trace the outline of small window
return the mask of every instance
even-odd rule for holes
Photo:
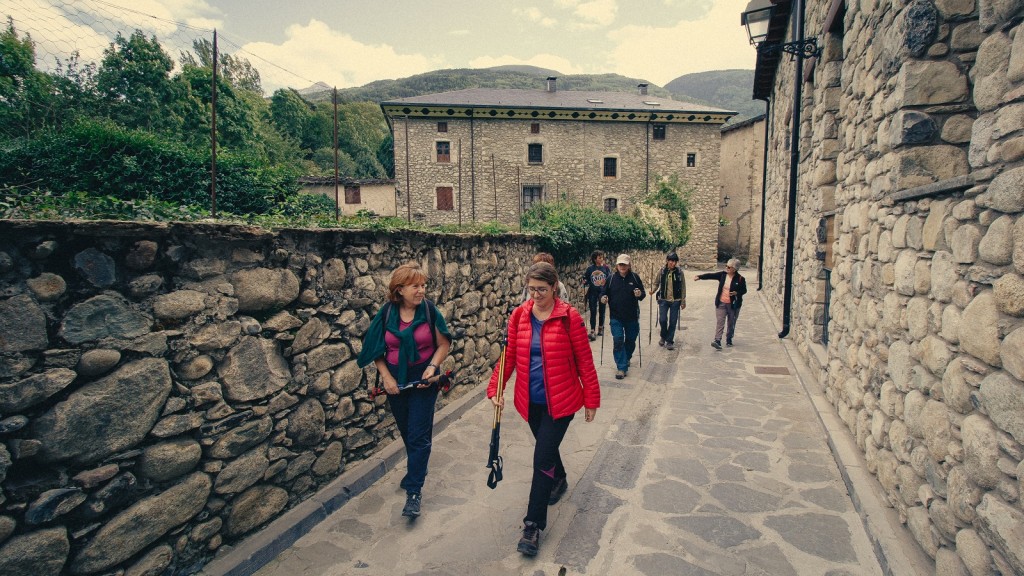
[[[354,185],[347,185],[344,187],[345,199],[345,204],[361,204],[361,191],[360,186]]]
[[[447,122],[437,122],[437,132],[442,133],[447,133],[448,131],[448,126]]]
[[[652,133],[654,140],[665,140],[666,134],[666,124],[654,124]]]
[[[617,169],[617,158],[611,157],[605,157],[603,164],[603,176],[607,178],[615,178],[618,176]]]
[[[436,144],[437,162],[441,163],[445,163],[450,162],[450,142],[444,141],[438,141]]]
[[[686,166],[689,167],[695,167],[696,165],[696,154],[694,153],[688,153],[686,159]]]
[[[437,187],[436,190],[437,210],[442,211],[454,211],[453,187]]]
[[[528,144],[528,164],[543,164],[543,148],[541,144]]]
[[[618,207],[618,200],[615,198],[606,198],[604,201],[604,211],[610,213],[617,213]]]
[[[522,197],[523,211],[526,211],[536,204],[540,204],[542,200],[543,188],[540,186],[523,186],[522,191]]]
[[[539,134],[540,132],[540,124],[538,123],[531,123],[531,127],[530,132],[533,134]]]

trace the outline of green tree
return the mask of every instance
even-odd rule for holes
[[[241,90],[247,90],[262,95],[261,78],[258,70],[254,68],[247,59],[235,56],[225,52],[219,52],[218,61],[218,74],[235,88]],[[193,52],[184,52],[179,60],[182,66],[191,66],[199,68],[212,69],[213,55],[212,41],[205,39],[193,40]]]
[[[9,138],[26,136],[35,130],[44,126],[50,110],[59,109],[58,103],[53,97],[54,88],[52,77],[35,70],[35,48],[29,34],[20,39],[14,27],[12,18],[8,18],[8,25],[0,34],[0,135]]]
[[[155,36],[147,38],[139,29],[126,38],[119,33],[105,53],[97,75],[97,89],[108,116],[125,127],[176,132],[181,129],[182,117],[170,113],[171,109],[168,105],[178,97],[170,75],[175,63],[163,49]]]

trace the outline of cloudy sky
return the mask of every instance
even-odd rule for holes
[[[31,34],[42,67],[76,49],[84,60],[100,57],[115,31],[138,29],[157,36],[174,56],[194,39],[208,37],[210,29],[218,29],[221,51],[247,58],[259,70],[267,93],[283,86],[303,88],[318,80],[342,88],[364,85],[375,80],[399,78],[443,68],[479,68],[510,64],[529,64],[569,74],[615,73],[649,81],[661,86],[683,74],[716,69],[753,69],[756,55],[738,21],[747,0],[325,0],[5,0],[0,0],[0,16],[13,16],[16,30]]]

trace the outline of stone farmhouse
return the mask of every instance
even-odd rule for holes
[[[516,225],[522,212],[539,202],[569,202],[628,214],[650,189],[655,178],[675,175],[692,189],[691,206],[694,222],[692,237],[682,255],[689,264],[706,267],[714,264],[717,250],[720,149],[720,128],[735,112],[660,98],[647,94],[647,84],[640,84],[636,93],[559,91],[552,76],[543,90],[475,89],[431,94],[380,103],[394,136],[395,172],[399,216],[431,223],[462,223],[496,221]]]
[[[758,53],[753,96],[769,103],[762,294],[816,376],[826,398],[851,432],[869,470],[923,552],[934,561],[936,574],[1024,574],[1024,83],[1024,2],[999,0],[913,0],[906,2],[848,2],[841,0],[772,0],[767,37]],[[815,37],[822,53],[799,60],[764,48],[800,40]]]

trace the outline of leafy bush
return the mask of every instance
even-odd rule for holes
[[[43,220],[100,219],[154,221],[192,221],[208,218],[210,214],[203,210],[168,202],[150,199],[124,200],[111,196],[95,196],[82,192],[73,192],[56,195],[48,192],[8,188],[1,188],[0,193],[0,218],[9,219],[39,219]]]
[[[61,132],[39,132],[35,138],[9,141],[0,155],[0,186],[45,189],[55,195],[84,191],[97,196],[108,196],[123,200],[153,199],[210,209],[210,158],[208,150],[194,150],[149,132],[122,128],[109,121],[81,121]],[[288,165],[268,165],[253,154],[226,151],[218,156],[217,206],[219,211],[238,213],[266,213],[298,191],[298,170]]]
[[[599,248],[610,253],[642,249],[664,250],[672,247],[672,242],[658,227],[638,219],[604,212],[595,208],[583,207],[561,203],[549,203],[535,206],[525,213],[522,218],[523,230],[536,233],[541,250],[555,254],[559,260],[567,262],[586,259],[592,250]]]
[[[639,209],[642,218],[660,228],[663,235],[675,246],[683,246],[688,242],[691,232],[691,223],[689,211],[689,199],[693,190],[678,180],[678,176],[674,175],[666,178],[655,177],[657,188],[646,196],[641,203],[641,207],[646,207],[650,209]]]

